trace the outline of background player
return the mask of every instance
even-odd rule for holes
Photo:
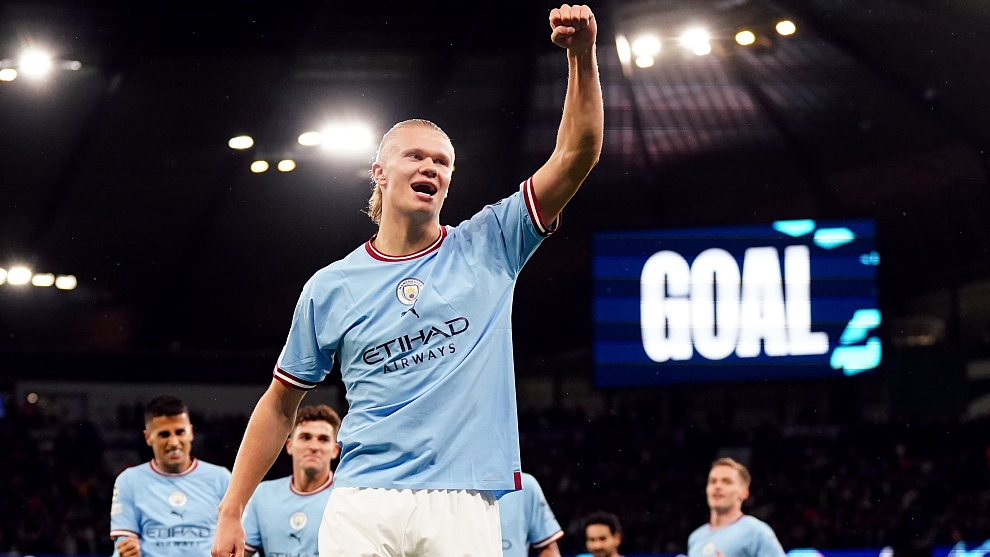
[[[292,476],[260,483],[249,503],[243,519],[246,541],[246,554],[251,555],[263,548],[265,556],[290,555],[297,557],[316,557],[318,553],[318,541],[319,525],[328,499],[333,478],[331,463],[339,454],[337,435],[340,419],[336,412],[327,405],[301,407],[297,413],[295,425],[286,444],[286,451],[292,457]]]
[[[249,497],[274,460],[292,426],[294,413],[305,391],[320,382],[338,359],[351,406],[339,433],[342,455],[319,535],[322,555],[502,555],[496,495],[521,488],[511,343],[511,295],[519,272],[599,159],[603,133],[603,106],[595,51],[596,21],[587,6],[563,6],[550,12],[551,41],[567,50],[569,80],[556,147],[549,160],[514,194],[454,228],[440,227],[439,214],[450,184],[455,152],[447,135],[429,121],[404,121],[384,136],[373,171],[376,188],[370,212],[380,232],[361,248],[317,273],[305,286],[271,385],[254,410],[236,461],[231,486],[220,508],[220,521],[213,552],[216,557],[242,556],[244,539],[240,518]]]
[[[149,463],[125,469],[116,479],[111,504],[111,537],[115,539],[115,555],[122,557],[201,557],[209,554],[217,519],[217,507],[228,486],[231,474],[226,468],[206,463],[191,457],[193,430],[186,405],[176,397],[165,395],[154,399],[146,406],[144,438],[153,451],[154,457]]]
[[[556,543],[564,534],[546,500],[540,485],[533,475],[522,473],[522,490],[505,494],[498,502],[501,527],[503,557],[527,557],[530,548],[538,549],[540,557],[560,557],[559,549]]]
[[[611,513],[603,512],[595,512],[584,519],[584,530],[587,550],[594,557],[620,557],[618,550],[622,540],[621,524],[617,516]]]
[[[688,538],[688,557],[785,557],[785,553],[770,526],[754,517],[745,515],[740,508],[749,495],[750,473],[745,466],[730,458],[720,458],[713,463],[709,473],[706,489],[706,495],[710,513],[709,523],[697,528]]]

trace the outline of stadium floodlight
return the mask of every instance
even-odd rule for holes
[[[6,281],[7,276],[7,272],[5,268],[0,268],[0,285],[4,284]]]
[[[706,55],[711,52],[711,48],[709,36],[707,32],[700,28],[691,28],[684,32],[680,38],[680,43],[697,55]]]
[[[661,43],[659,37],[652,35],[644,35],[635,39],[631,46],[631,51],[637,58],[648,57],[654,57],[661,51]]]
[[[31,49],[24,52],[19,61],[19,67],[22,73],[30,77],[42,77],[52,68],[52,59],[48,54],[40,50],[35,49]]]
[[[81,62],[77,61],[66,61],[61,64],[62,69],[73,71],[79,71],[82,67]]]
[[[26,397],[26,399],[29,404],[33,404],[37,403],[39,398],[37,393],[31,392]]]
[[[651,56],[640,56],[636,58],[635,64],[640,68],[647,68],[652,67],[655,63],[655,59]]]
[[[793,35],[796,31],[796,25],[792,22],[788,20],[784,20],[776,23],[776,30],[780,35],[785,36]]]
[[[233,149],[238,150],[244,150],[250,148],[255,144],[253,140],[250,136],[242,135],[231,138],[228,142],[228,146]]]
[[[10,269],[7,274],[7,282],[12,285],[23,285],[30,282],[33,272],[25,266],[15,266]]]
[[[735,39],[738,44],[742,46],[748,46],[754,44],[756,40],[756,37],[754,33],[748,30],[745,30],[740,32],[735,35]]]
[[[298,143],[304,146],[315,146],[321,144],[323,140],[322,133],[314,131],[310,131],[304,133],[300,135],[298,139]]]
[[[0,70],[0,82],[8,82],[13,81],[18,77],[18,72],[13,68],[5,68]]]
[[[329,125],[321,132],[322,140],[321,145],[327,150],[350,153],[359,152],[369,148],[373,142],[373,135],[366,125],[354,123],[341,123]]]
[[[632,61],[631,48],[630,44],[625,36],[621,34],[617,34],[615,39],[617,52],[620,62],[624,68],[630,65]]]
[[[269,169],[269,163],[263,160],[258,160],[253,162],[250,166],[251,172],[256,173],[263,173]]]
[[[55,280],[55,285],[57,289],[64,290],[72,290],[76,288],[78,283],[76,277],[73,275],[59,275]]]
[[[296,168],[296,162],[290,159],[285,159],[280,161],[277,165],[277,169],[282,172],[290,172]]]
[[[50,273],[41,273],[33,275],[31,282],[34,286],[41,287],[50,287],[54,284],[56,279],[54,274]]]

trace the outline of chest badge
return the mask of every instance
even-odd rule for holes
[[[169,504],[173,507],[178,508],[184,507],[187,503],[187,497],[185,493],[177,490],[169,494],[167,499]]]
[[[294,530],[299,530],[305,527],[307,523],[308,519],[307,515],[304,512],[300,511],[291,515],[289,522],[290,527]]]
[[[418,318],[420,317],[416,311],[415,306],[421,294],[424,284],[423,282],[415,278],[406,278],[399,282],[396,291],[397,299],[404,305],[410,308],[402,312],[401,316],[411,313]]]

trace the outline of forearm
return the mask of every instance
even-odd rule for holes
[[[604,108],[597,61],[596,48],[593,44],[589,50],[582,52],[567,50],[568,68],[568,84],[560,126],[558,132],[554,156],[559,157],[572,180],[580,184],[598,161],[602,149],[604,126]]]
[[[220,515],[236,516],[239,520],[250,497],[277,457],[286,441],[293,425],[295,414],[304,393],[291,389],[273,380],[272,384],[259,401],[249,421],[240,448],[236,457],[230,483],[219,509]]]
[[[548,545],[540,550],[539,557],[561,557],[560,551],[556,542],[553,542]]]

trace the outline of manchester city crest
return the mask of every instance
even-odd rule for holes
[[[186,494],[181,491],[175,491],[170,493],[167,499],[169,504],[173,507],[179,508],[185,506],[187,502],[187,498]]]
[[[399,282],[397,287],[396,294],[399,301],[406,306],[413,306],[420,296],[424,283],[418,279],[412,278],[407,278]]]
[[[308,519],[307,515],[303,511],[299,511],[291,515],[289,523],[291,528],[294,530],[299,530],[305,527],[307,523]]]

